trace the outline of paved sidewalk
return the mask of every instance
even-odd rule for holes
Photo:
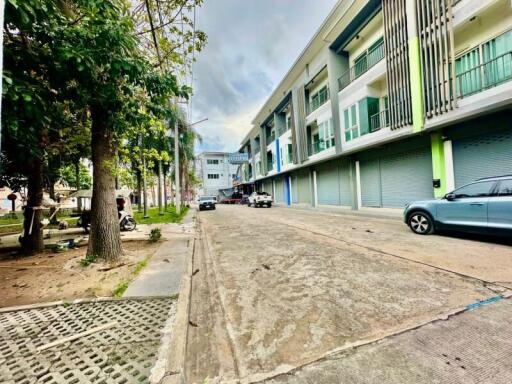
[[[183,224],[162,226],[162,234],[165,240],[160,246],[151,259],[148,266],[142,270],[141,274],[131,283],[123,296],[128,297],[169,296],[179,294],[181,280],[186,267],[186,263],[192,244],[193,230],[195,215],[195,210],[191,209],[185,218]]]

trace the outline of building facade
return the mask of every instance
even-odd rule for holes
[[[220,191],[228,189],[233,187],[233,181],[237,179],[238,166],[229,163],[229,154],[222,152],[203,152],[195,157],[195,172],[200,182],[197,194],[200,195],[220,196]]]
[[[273,193],[276,202],[288,205],[333,206],[353,209],[370,208],[402,208],[410,201],[440,197],[457,187],[483,177],[512,174],[512,3],[508,0],[434,0],[430,1],[394,0],[340,0],[289,71],[254,119],[252,128],[241,143],[240,152],[248,152],[250,161],[241,167],[239,175],[243,183],[253,183],[257,189]]]

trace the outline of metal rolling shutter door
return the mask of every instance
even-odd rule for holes
[[[455,186],[458,187],[484,177],[488,177],[512,174],[512,132],[504,132],[484,135],[453,141],[453,154],[455,181]]]
[[[275,194],[274,199],[276,203],[281,203],[285,202],[284,195],[284,182],[282,177],[277,177],[275,180]]]
[[[266,193],[272,194],[272,183],[271,179],[266,179],[263,183],[263,192],[268,192]]]
[[[340,205],[340,190],[338,176],[338,171],[337,164],[333,163],[330,163],[320,166],[316,173],[317,184],[318,202],[319,204],[328,205]]]
[[[345,162],[339,165],[339,171],[340,195],[340,204],[343,206],[352,206],[352,191],[350,181],[350,164]]]
[[[375,160],[360,161],[360,171],[361,195],[362,205],[365,207],[381,207],[381,194],[379,160],[375,158]]]
[[[301,203],[311,203],[311,197],[309,177],[309,172],[307,171],[299,171],[298,176],[298,202]]]
[[[294,174],[289,177],[291,177],[292,191],[292,203],[296,204],[299,202],[298,197],[298,179],[297,174]]]
[[[433,177],[431,151],[429,147],[425,147],[411,151],[384,157],[380,159],[381,180],[382,206],[392,208],[402,208],[408,203],[412,201],[431,199],[434,197],[432,182]]]

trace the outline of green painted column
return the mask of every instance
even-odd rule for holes
[[[411,88],[411,100],[413,119],[413,132],[419,132],[423,129],[424,123],[424,94],[423,89],[420,42],[416,17],[416,8],[418,5],[416,0],[405,0],[406,4],[406,9],[407,15],[413,16],[407,18],[408,44],[409,72]]]
[[[443,137],[441,131],[431,133],[431,145],[432,159],[433,179],[440,179],[440,187],[434,189],[434,197],[443,197],[446,193],[446,187],[447,183],[445,162],[444,145]]]

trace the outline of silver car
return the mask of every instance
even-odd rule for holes
[[[441,199],[414,202],[407,205],[404,211],[404,220],[413,232],[423,235],[427,235],[439,230],[454,230],[473,233],[511,236],[512,232],[512,175],[485,178],[460,187],[447,194]]]

